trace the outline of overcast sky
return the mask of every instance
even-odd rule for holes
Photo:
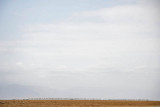
[[[0,98],[17,98],[40,97],[65,97],[88,98],[124,99],[141,99],[160,100],[160,41],[160,13],[159,8],[160,4],[159,0],[0,0]]]

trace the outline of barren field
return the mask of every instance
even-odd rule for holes
[[[127,107],[127,106],[146,107],[146,106],[149,107],[160,107],[160,101],[134,101],[118,100],[0,100],[0,107],[108,107],[123,106]]]

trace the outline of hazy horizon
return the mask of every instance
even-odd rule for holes
[[[160,100],[160,41],[160,13],[159,8],[160,4],[160,0],[0,0],[0,99],[7,98],[40,98],[44,97],[61,98],[93,98],[116,99],[137,99]]]

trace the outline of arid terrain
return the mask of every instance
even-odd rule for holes
[[[160,107],[160,101],[132,101],[128,100],[130,101],[124,100],[0,100],[0,107],[108,107],[123,106],[128,107],[126,106],[134,107],[132,106],[137,107]]]

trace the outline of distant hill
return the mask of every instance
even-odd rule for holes
[[[5,98],[10,99],[14,98],[12,99],[17,98],[27,98],[35,96],[38,96],[38,94],[34,89],[34,88],[27,86],[20,85],[14,84],[10,85],[1,85],[0,88],[0,99],[4,99]]]

